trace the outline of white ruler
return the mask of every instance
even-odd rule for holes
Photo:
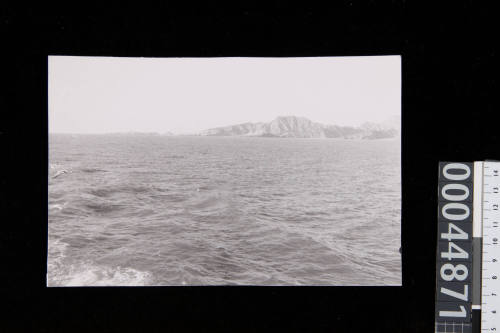
[[[483,195],[479,202],[483,203],[481,209],[474,209],[474,212],[482,213],[482,255],[482,260],[481,279],[482,283],[481,296],[481,332],[500,332],[500,207],[500,162],[477,162],[476,161],[475,170],[478,163],[482,166],[482,185],[479,180],[474,182],[474,192]],[[478,191],[480,186],[482,186],[482,191]]]

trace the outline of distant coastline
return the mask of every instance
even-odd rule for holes
[[[284,137],[301,138],[332,138],[355,139],[379,139],[396,137],[400,132],[400,117],[395,117],[383,123],[373,123],[367,122],[358,127],[350,126],[328,125],[314,122],[304,117],[290,116],[280,116],[267,123],[246,123],[228,126],[209,129],[201,132],[200,135],[205,136],[246,136],[269,137],[275,137],[280,138]]]
[[[68,133],[58,132],[48,133],[51,135],[95,135],[118,136],[213,136],[280,138],[321,138],[344,139],[361,139],[366,140],[395,138],[399,136],[401,129],[400,116],[394,116],[382,123],[377,123],[367,122],[359,126],[351,126],[327,125],[315,122],[303,117],[291,116],[280,116],[270,122],[246,123],[213,128],[193,133],[174,133],[169,131],[161,132],[144,132],[134,131],[112,132],[90,133]]]

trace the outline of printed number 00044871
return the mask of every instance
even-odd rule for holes
[[[471,258],[471,247],[466,245],[471,245],[471,236],[469,233],[470,227],[464,230],[459,226],[463,223],[470,223],[471,210],[465,201],[470,200],[471,194],[469,188],[465,183],[471,177],[471,169],[468,165],[461,163],[448,163],[442,169],[442,179],[447,183],[441,187],[439,195],[440,199],[443,203],[440,207],[440,214],[441,220],[437,223],[446,223],[445,232],[441,232],[439,236],[440,243],[439,252],[440,266],[439,273],[442,281],[453,282],[454,290],[441,286],[438,292],[458,301],[470,302],[469,289],[469,285],[466,281],[470,273],[468,267],[463,263],[455,263],[456,260],[467,261]],[[439,311],[439,317],[465,318],[468,314],[464,306],[457,304],[458,308],[457,310],[448,309]],[[459,245],[462,244],[463,248]]]

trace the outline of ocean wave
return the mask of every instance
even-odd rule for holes
[[[149,285],[153,275],[150,272],[138,270],[130,267],[123,267],[119,266],[115,267],[95,264],[89,261],[81,261],[68,264],[67,260],[69,259],[66,254],[69,244],[64,242],[59,239],[49,239],[49,243],[47,267],[47,286],[51,287],[58,286],[140,286]]]
[[[145,193],[153,191],[153,188],[147,186],[137,185],[120,185],[118,186],[109,186],[91,189],[89,192],[91,194],[98,197],[108,197],[120,193],[129,193],[134,194]]]
[[[385,150],[373,150],[365,145],[352,148],[353,142],[335,144],[339,152],[323,155],[324,147],[312,142],[256,141],[234,145],[226,140],[220,144],[216,141],[162,146],[139,145],[132,150],[128,139],[119,144],[115,138],[101,138],[72,143],[68,140],[51,146],[49,172],[49,251],[47,285],[52,286],[234,285],[355,285],[400,284],[401,275],[399,247],[400,243],[400,186],[396,172],[388,178],[376,177],[384,191],[374,192],[374,185],[364,190],[363,181],[386,164],[374,167],[364,159],[375,157],[391,163]],[[72,171],[54,179],[50,177],[62,170]],[[210,153],[205,158],[196,153],[206,149]],[[364,163],[357,170],[349,170],[360,161]],[[328,160],[311,166],[316,158]],[[360,197],[368,209],[359,208]],[[106,154],[95,153],[108,149]]]
[[[58,163],[49,163],[49,169],[51,170],[55,170],[62,167],[62,165]]]
[[[62,211],[65,207],[67,204],[67,202],[63,202],[61,205],[61,203],[53,204],[48,204],[49,212],[55,212]]]
[[[143,286],[148,285],[153,275],[146,271],[142,271],[128,267],[113,267],[97,265],[87,262],[77,264],[69,265],[62,271],[57,271],[52,268],[48,270],[51,274],[48,277],[48,286]]]
[[[103,172],[107,172],[106,170],[97,168],[83,168],[79,171],[81,171],[85,173],[92,173]]]
[[[221,203],[221,200],[218,195],[213,195],[201,199],[201,200],[191,205],[190,207],[196,209],[204,209],[213,207]]]
[[[61,170],[57,171],[54,175],[53,174],[51,178],[54,179],[60,177],[62,175],[69,173],[71,173],[71,171],[65,170]]]
[[[66,249],[70,245],[66,243],[59,240],[61,239],[56,239],[54,240],[49,237],[48,242],[49,246],[48,249],[47,272],[52,272],[57,271],[63,264],[62,262],[66,256]]]
[[[86,208],[96,213],[109,213],[117,211],[123,208],[125,206],[123,205],[118,204],[100,203],[95,203],[90,204],[86,204],[85,207]]]

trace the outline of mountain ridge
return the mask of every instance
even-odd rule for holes
[[[305,117],[291,116],[280,116],[269,122],[259,122],[255,123],[249,122],[233,125],[213,128],[202,131],[197,135],[206,136],[243,136],[266,137],[299,138],[333,138],[356,139],[379,139],[396,137],[400,131],[399,123],[392,118],[390,122],[382,123],[377,123],[367,122],[358,127],[350,126],[327,125],[312,121]]]

